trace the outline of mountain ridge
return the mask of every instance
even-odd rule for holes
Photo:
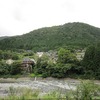
[[[30,32],[20,36],[16,36],[7,38],[0,41],[0,49],[32,49],[36,51],[50,50],[55,49],[61,47],[70,46],[74,46],[85,47],[89,45],[99,41],[100,39],[100,28],[95,27],[88,24],[78,22],[75,22],[71,23],[67,23],[63,25],[48,27],[41,28],[36,30],[34,30]]]
[[[0,40],[2,40],[9,37],[10,36],[2,36],[1,35]]]

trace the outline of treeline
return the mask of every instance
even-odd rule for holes
[[[9,51],[11,50],[7,51],[6,50],[4,51],[0,50],[0,60],[3,60],[1,59],[5,60],[9,59],[18,60],[19,58],[18,54],[15,52]]]
[[[34,73],[38,74],[42,74],[43,77],[48,77],[48,76],[60,78],[68,77],[79,78],[96,79],[100,79],[100,43],[99,43],[94,46],[93,45],[88,47],[85,54],[85,55],[82,61],[77,60],[75,53],[70,51],[71,50],[67,50],[63,48],[61,48],[58,52],[58,58],[56,63],[50,62],[49,60],[49,63],[47,57],[43,57],[39,58],[36,65],[34,69]]]
[[[62,48],[58,51],[58,55],[57,53],[58,57],[57,56],[56,60],[50,58],[48,55],[44,54],[43,55],[42,57],[37,57],[36,60],[37,58],[35,66],[33,66],[33,70],[32,74],[33,73],[36,75],[41,74],[43,78],[44,77],[52,77],[61,78],[69,76],[67,75],[76,74],[81,74],[81,70],[82,70],[80,67],[80,63],[77,59],[73,51],[68,50],[63,48]],[[21,64],[22,63],[22,59],[19,63],[18,61],[17,59],[14,63],[13,63],[9,65],[10,64],[5,63],[5,61],[3,58],[3,62],[1,59],[0,66],[0,75],[12,75],[23,74],[24,71]],[[23,53],[24,57],[25,57],[33,55],[35,55],[31,52],[27,53]],[[3,54],[5,53],[4,51]],[[9,52],[8,54],[10,54]]]
[[[84,68],[85,76],[89,77],[90,79],[90,77],[93,78],[93,77],[99,79],[100,79],[100,43],[99,43],[94,46],[89,46],[87,49],[82,63]]]
[[[24,49],[38,51],[45,51],[57,49],[61,47],[72,47],[70,48],[74,47],[76,47],[74,48],[79,47],[83,48],[100,40],[100,29],[89,25],[88,24],[80,23],[70,23],[66,24],[63,24],[65,25],[51,27],[38,29],[39,30],[35,30],[27,34],[25,34],[21,36],[9,37],[0,41],[0,49],[4,50],[7,49],[7,50],[10,49],[10,50],[13,49]]]
[[[2,40],[6,38],[8,38],[8,36],[2,36],[1,38],[0,36],[0,40]]]
[[[82,70],[82,68],[80,68],[80,64],[76,57],[74,53],[73,53],[69,50],[67,50],[63,48],[61,48],[58,52],[58,58],[55,64],[52,60],[51,62],[47,56],[45,56],[45,55],[40,58],[38,58],[36,66],[34,68],[34,73],[37,74],[42,74],[43,77],[53,77],[60,78],[67,77],[71,75],[77,74],[81,74]]]
[[[21,76],[23,69],[21,67],[21,62],[15,62],[10,65],[2,61],[0,61],[0,76],[5,76],[6,74],[8,78],[10,74],[11,75],[15,75],[20,74]]]
[[[58,50],[57,57],[58,55],[57,59],[53,60],[55,59],[49,59],[51,58],[47,55],[45,54],[41,56],[43,57],[38,57],[36,58],[36,62],[35,66],[31,67],[33,68],[32,74],[33,73],[36,75],[41,75],[43,77],[50,77],[63,78],[67,77],[76,78],[98,79],[100,79],[100,45],[99,43],[94,46],[93,45],[88,47],[85,53],[85,55],[83,59],[84,60],[79,61],[76,57],[76,55],[74,51],[62,48]],[[22,63],[17,61],[10,65],[6,64],[5,62],[1,61],[0,64],[0,75],[10,75],[8,74],[12,75],[23,74],[23,70],[21,64]]]

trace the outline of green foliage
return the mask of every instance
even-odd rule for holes
[[[6,97],[5,98],[5,99],[16,100],[22,100],[33,99],[37,99],[39,95],[39,91],[37,90],[36,89],[33,93],[32,89],[26,88],[18,88],[10,87],[8,91],[9,95]]]
[[[39,29],[37,30],[35,30],[27,34],[25,34],[21,36],[8,37],[8,38],[1,40],[0,41],[0,49],[4,49],[2,50],[9,49],[24,49],[28,50],[33,49],[35,51],[46,51],[56,49],[60,47],[66,47],[70,48],[79,47],[83,48],[100,40],[100,29],[89,25],[88,24],[80,23],[70,23],[66,24],[63,24],[65,25],[51,27]]]
[[[47,55],[43,55],[42,57],[38,58],[37,63],[34,69],[34,72],[37,74],[41,74],[46,73],[46,68],[48,65],[48,61],[49,59]]]
[[[0,40],[2,40],[6,38],[8,38],[8,36],[2,36],[1,38],[0,36]]]
[[[37,74],[31,73],[29,76],[33,78],[34,77],[42,77],[42,74]]]
[[[7,99],[12,100],[25,100],[29,99],[36,100],[99,100],[100,98],[100,86],[96,84],[95,85],[93,81],[82,81],[78,84],[77,85],[75,90],[74,90],[70,88],[70,89],[71,90],[66,90],[65,93],[61,94],[63,93],[59,90],[54,91],[47,93],[44,95],[40,96],[39,94],[40,94],[39,90],[32,91],[34,90],[27,88],[18,88],[10,87],[8,93],[10,94],[2,99],[1,97],[1,100],[9,100]],[[70,87],[70,85],[68,86]]]
[[[11,58],[11,59],[16,60],[20,59],[18,58],[20,57],[16,54],[13,54]]]
[[[66,94],[66,96],[67,100],[99,100],[100,98],[99,99],[95,99],[99,97],[100,90],[100,86],[93,83],[95,82],[91,81],[81,81],[81,82],[77,87],[75,91],[71,90]]]
[[[19,58],[18,54],[15,52],[9,51],[11,50],[5,51],[7,50],[4,51],[0,50],[0,60],[4,59],[5,60],[9,59],[18,60]]]
[[[87,77],[89,74],[89,77],[94,77],[92,78],[100,79],[100,49],[99,42],[97,45],[88,47],[85,54],[83,61],[84,70]]]
[[[65,64],[68,63],[75,63],[77,60],[75,55],[73,55],[75,54],[70,52],[70,51],[63,48],[61,48],[58,52],[58,62],[61,63]]]
[[[34,73],[37,74],[42,74],[42,77],[48,77],[52,76],[50,77],[62,78],[67,77],[72,74],[78,74],[78,75],[82,73],[82,68],[80,67],[80,63],[75,56],[76,55],[69,50],[62,48],[58,51],[58,59],[56,63],[55,63],[49,59],[50,58],[46,55],[41,56],[43,57],[38,58],[37,63],[34,69]]]
[[[89,46],[86,51],[85,54],[83,61],[83,66],[85,66],[84,69],[86,72],[86,73],[91,74],[93,73],[93,70],[90,69],[94,68],[94,59],[95,51],[95,47],[93,46]],[[91,71],[90,72],[90,70],[91,70]]]
[[[70,51],[68,50],[66,50],[62,48],[58,51],[58,62],[63,63],[67,63],[69,59]]]
[[[6,62],[0,62],[0,75],[4,75],[2,76],[7,75],[8,75],[8,78],[10,74],[11,75],[21,74],[22,71],[21,64],[20,62],[14,62],[14,63],[10,65],[5,63]]]
[[[3,62],[0,62],[0,75],[6,75],[10,73],[10,65],[7,64]]]
[[[63,78],[64,77],[68,77],[69,75],[76,74],[80,74],[81,71],[82,73],[82,69],[83,68],[79,67],[80,66],[79,62],[76,57],[74,53],[73,53],[69,50],[67,50],[63,48],[61,48],[58,52],[58,59],[56,64],[52,73],[52,77]]]
[[[21,67],[21,62],[14,62],[11,66],[10,74],[12,75],[21,74],[22,70],[23,71]]]
[[[32,52],[28,52],[23,55],[25,56],[33,56],[35,54]]]

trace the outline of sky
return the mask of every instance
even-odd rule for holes
[[[21,35],[29,32],[36,29],[44,27],[48,27],[58,25],[62,25],[66,23],[73,22],[82,22],[87,23],[89,24],[100,28],[100,0],[0,0],[0,36],[8,36]]]

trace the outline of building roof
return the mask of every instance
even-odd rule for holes
[[[7,61],[6,59],[6,63],[10,65],[14,62],[12,59],[8,59]]]
[[[35,60],[33,59],[28,58],[24,58],[23,61],[23,63],[35,63]]]

